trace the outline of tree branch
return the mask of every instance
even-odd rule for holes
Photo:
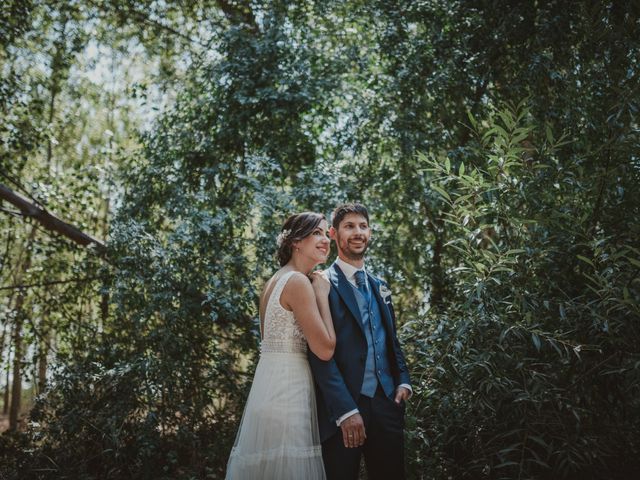
[[[32,217],[47,229],[58,233],[78,244],[85,246],[92,244],[97,247],[99,253],[104,254],[106,247],[103,242],[83,232],[70,224],[67,223],[31,202],[20,194],[13,191],[4,185],[0,183],[0,198],[7,201],[12,204],[20,210],[24,216]]]

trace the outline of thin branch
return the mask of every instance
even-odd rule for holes
[[[69,325],[73,325],[90,332],[95,335],[99,334],[97,326],[93,325],[89,322],[78,321],[77,318],[81,318],[81,315],[74,314],[66,308],[67,302],[59,302],[53,298],[46,298],[37,291],[32,292],[39,304],[44,305],[52,305],[54,301],[57,308],[56,312],[61,314],[62,318],[67,321]],[[60,329],[61,333],[67,331],[67,327]]]
[[[25,216],[19,211],[15,211],[7,209],[0,207],[0,211],[16,217],[20,217]]]
[[[32,331],[36,337],[44,343],[47,347],[47,348],[55,353],[58,353],[58,350],[54,347],[52,345],[45,337],[41,332],[39,328],[35,324],[29,315],[25,316],[26,320],[30,326]]]
[[[585,372],[579,375],[569,386],[570,389],[575,386],[580,381],[586,377],[590,375],[599,368],[621,353],[617,351],[612,354],[591,368]]]
[[[10,290],[32,288],[63,284],[78,282],[84,282],[93,281],[97,280],[104,279],[104,277],[87,277],[83,278],[75,279],[60,280],[41,283],[12,285],[0,287],[0,290]]]
[[[110,10],[108,5],[106,5],[106,10],[104,4],[89,0],[87,2],[101,12],[123,15],[123,18],[136,17],[134,18],[143,23],[160,29],[186,40],[191,43],[204,47],[208,45],[198,40],[194,39],[168,25],[152,19],[143,12],[141,12],[133,8],[128,8],[125,10],[121,10],[117,8]]]

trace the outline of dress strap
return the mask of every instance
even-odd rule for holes
[[[289,279],[297,271],[289,271],[282,275],[278,280],[272,292],[268,301],[267,309],[272,302],[277,302],[277,305],[281,306],[280,299],[283,290],[285,286]]]
[[[270,297],[277,301],[279,305],[283,305],[280,302],[280,297],[282,296],[282,292],[287,283],[294,273],[298,273],[294,270],[288,272],[281,276],[277,283],[275,287],[273,287],[273,291]]]

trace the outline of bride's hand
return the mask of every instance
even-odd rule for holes
[[[314,271],[309,275],[316,297],[324,297],[328,296],[330,289],[330,283],[327,276],[324,271]]]

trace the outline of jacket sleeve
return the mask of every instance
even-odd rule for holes
[[[344,414],[357,408],[356,403],[346,386],[342,375],[333,357],[327,361],[323,361],[309,350],[308,359],[318,387],[328,410],[329,420],[334,423]]]

